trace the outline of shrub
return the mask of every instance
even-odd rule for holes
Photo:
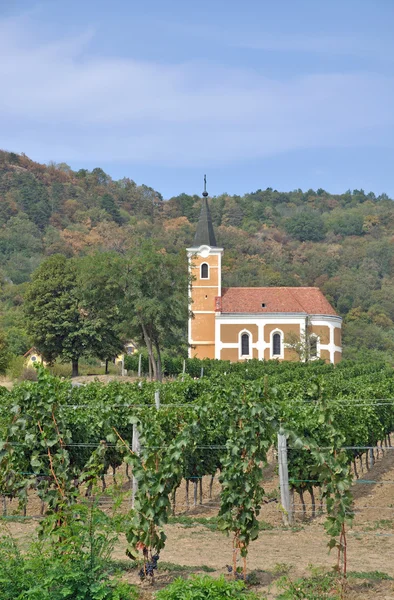
[[[158,592],[156,596],[156,600],[182,600],[194,598],[201,600],[223,600],[227,599],[248,600],[257,600],[258,596],[246,589],[245,584],[241,581],[228,581],[223,576],[217,579],[214,579],[208,576],[197,576],[187,580],[180,578],[177,579],[164,589]]]
[[[105,523],[89,523],[84,512],[89,511],[86,507],[80,506],[78,512],[82,522],[77,519],[69,526],[62,526],[61,535],[55,536],[55,531],[52,532],[53,539],[45,535],[40,541],[32,544],[26,552],[22,554],[14,540],[8,535],[0,539],[0,600],[14,600],[28,598],[32,600],[135,600],[138,596],[135,588],[112,574],[107,565],[109,555],[113,548],[114,537],[107,531]],[[98,520],[106,518],[96,511],[94,519]]]
[[[24,369],[25,360],[23,356],[15,356],[10,359],[6,373],[9,378],[13,380],[20,379],[21,376]]]

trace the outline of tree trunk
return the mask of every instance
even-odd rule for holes
[[[157,373],[157,368],[155,359],[153,354],[152,343],[147,330],[144,324],[142,323],[141,322],[141,326],[145,343],[146,344],[153,372],[153,376],[155,380],[158,380]]]
[[[78,376],[79,372],[78,367],[78,359],[74,360],[73,358],[72,363],[72,376],[73,378]]]
[[[159,346],[157,342],[158,341],[154,341],[157,354],[157,380],[161,382],[162,382],[162,367],[161,354]]]
[[[105,374],[107,375],[109,372],[108,365],[109,367],[109,359],[106,359],[105,362]]]
[[[202,505],[203,503],[203,485],[202,476],[199,480],[199,504]]]

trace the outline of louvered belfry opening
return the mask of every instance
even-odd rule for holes
[[[249,351],[249,335],[245,333],[244,333],[241,338],[241,352],[242,356],[248,356],[250,352]]]

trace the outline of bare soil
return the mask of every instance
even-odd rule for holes
[[[264,487],[267,494],[267,503],[263,505],[260,518],[265,524],[257,540],[251,544],[248,559],[248,571],[257,570],[260,583],[259,589],[270,599],[275,598],[277,588],[275,583],[281,570],[289,570],[292,578],[309,575],[308,565],[329,569],[336,564],[335,550],[328,554],[327,539],[324,529],[324,515],[311,518],[311,500],[306,493],[307,512],[305,517],[297,495],[295,499],[295,522],[292,528],[284,528],[279,502],[275,501],[275,491],[278,487],[275,462],[273,460],[264,471],[265,480]],[[368,472],[360,473],[360,481],[354,485],[354,504],[356,515],[353,528],[348,534],[348,571],[366,572],[381,571],[394,578],[394,451],[386,451]],[[191,572],[203,571],[204,566],[214,569],[213,576],[227,573],[226,564],[232,562],[232,540],[211,527],[196,523],[170,523],[165,529],[168,537],[166,547],[161,555],[161,561],[189,567]],[[200,506],[199,485],[197,485],[197,506],[194,507],[194,484],[189,485],[189,510],[187,506],[185,481],[179,489],[176,498],[176,512],[177,516],[200,517],[213,517],[217,515],[219,503],[220,485],[216,477],[212,487],[212,499],[209,493],[210,476],[203,479],[203,498]],[[394,600],[394,582],[351,579],[347,598],[365,600],[371,599]],[[11,521],[5,523],[10,532],[23,546],[33,538],[36,525],[35,521]],[[159,570],[157,586],[164,586],[177,575],[187,576],[187,572],[164,572]],[[31,491],[27,515],[40,515],[40,502]],[[121,536],[113,555],[114,559],[125,560],[126,539]],[[122,468],[117,475],[118,485],[126,491],[131,487]],[[130,582],[139,583],[136,571],[124,574]],[[7,504],[8,514],[18,512],[15,501]],[[151,589],[147,584],[141,584],[146,596],[150,597]],[[130,506],[128,496],[120,509],[125,512]],[[109,484],[113,479],[111,474],[106,477]],[[105,508],[105,498],[101,498]]]

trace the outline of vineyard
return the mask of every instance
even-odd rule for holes
[[[190,360],[173,382],[161,384],[142,381],[134,383],[93,383],[77,388],[39,369],[37,382],[26,382],[15,386],[11,392],[2,388],[0,410],[0,494],[3,499],[3,523],[31,527],[32,519],[37,520],[40,534],[59,544],[76,537],[73,527],[79,526],[79,540],[94,527],[97,540],[106,538],[106,544],[89,546],[97,561],[109,560],[119,535],[125,535],[124,560],[128,560],[145,585],[152,584],[160,569],[163,552],[171,552],[171,536],[167,539],[167,525],[200,515],[200,524],[214,526],[216,534],[227,533],[232,544],[223,560],[230,577],[246,582],[250,576],[247,559],[254,541],[265,536],[264,528],[292,536],[291,529],[305,518],[323,521],[328,546],[333,549],[339,581],[346,581],[349,548],[352,544],[351,529],[356,515],[353,492],[355,482],[368,482],[367,473],[379,458],[392,456],[390,435],[394,428],[394,370],[381,364],[341,364],[336,367],[319,362],[305,364],[250,361],[236,364]],[[281,472],[281,489],[272,484],[272,473]],[[285,449],[278,448],[278,440],[284,440]]]

